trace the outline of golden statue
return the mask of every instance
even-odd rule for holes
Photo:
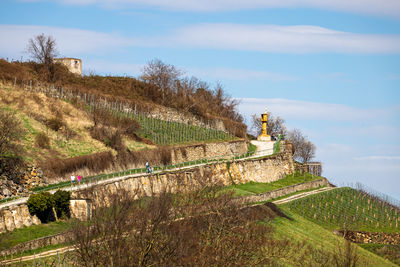
[[[257,140],[262,141],[271,141],[271,136],[267,134],[267,124],[268,118],[267,111],[265,108],[265,112],[262,114],[261,115],[262,129],[262,131],[261,135],[258,136]]]

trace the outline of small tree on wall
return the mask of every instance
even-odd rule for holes
[[[293,158],[303,163],[308,163],[313,157],[314,159],[316,149],[315,145],[310,141],[307,138],[299,129],[292,129],[294,130],[288,132],[287,138],[293,145],[294,153]]]

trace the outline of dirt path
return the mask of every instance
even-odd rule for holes
[[[282,204],[296,200],[307,196],[323,192],[335,189],[338,187],[325,187],[316,190],[305,192],[290,196],[286,198],[274,201],[272,202],[275,204]]]

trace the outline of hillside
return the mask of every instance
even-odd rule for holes
[[[170,100],[161,102],[156,94],[159,90],[153,85],[128,77],[77,76],[70,73],[64,66],[55,63],[51,79],[42,65],[31,62],[8,62],[0,59],[0,107],[2,115],[16,121],[15,136],[20,135],[19,139],[9,143],[19,149],[2,154],[1,182],[6,188],[0,192],[0,198],[15,195],[42,184],[58,182],[67,179],[70,174],[77,171],[83,176],[87,176],[141,167],[147,161],[157,164],[170,163],[171,151],[177,146],[236,140],[243,136],[246,128],[237,115],[229,99],[216,100],[221,97],[206,89],[194,90],[192,96],[187,95],[186,105],[178,104],[181,98],[176,94],[169,94]],[[198,105],[203,106],[205,100],[209,104],[210,99],[215,99],[218,112],[211,108],[201,111]],[[200,92],[208,96],[208,100],[199,96]],[[187,105],[198,108],[187,109]]]
[[[175,81],[176,85],[175,88],[170,88],[168,92],[149,82],[144,82],[134,78],[128,77],[118,77],[91,75],[85,76],[77,76],[69,72],[63,65],[57,64],[53,66],[52,73],[49,72],[46,66],[32,62],[14,62],[10,63],[4,60],[0,59],[0,79],[3,83],[30,87],[51,85],[77,94],[90,96],[94,99],[105,99],[110,102],[114,102],[125,103],[144,113],[158,111],[164,107],[172,108],[183,114],[194,116],[199,120],[210,123],[220,119],[223,123],[225,128],[230,132],[235,132],[239,137],[244,137],[246,133],[246,128],[241,115],[236,111],[237,102],[226,95],[224,91],[219,87],[212,89],[206,83],[201,81],[196,78],[182,78]]]
[[[356,243],[361,247],[366,249],[396,264],[400,264],[400,209],[398,203],[389,202],[387,198],[382,198],[362,190],[344,187],[313,195],[306,197],[281,205],[288,214],[301,217],[329,231],[335,232]]]

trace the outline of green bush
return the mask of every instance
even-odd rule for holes
[[[53,195],[52,195],[48,192],[42,192],[38,194],[34,194],[30,196],[27,202],[28,208],[31,215],[36,215],[41,221],[42,222],[46,222],[50,221],[54,219],[54,215],[52,209],[54,205],[54,200]]]
[[[54,194],[53,196],[55,208],[57,215],[58,218],[67,217],[71,216],[70,215],[70,208],[69,204],[70,198],[71,195],[69,191],[59,190],[57,190]]]

